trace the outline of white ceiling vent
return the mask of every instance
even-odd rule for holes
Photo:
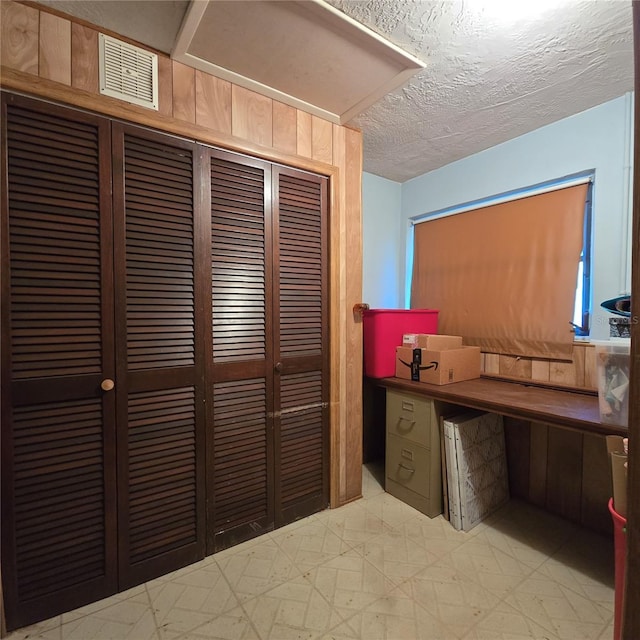
[[[102,94],[120,99],[125,101],[158,110],[158,64],[157,55],[145,50],[99,33],[100,92]]]

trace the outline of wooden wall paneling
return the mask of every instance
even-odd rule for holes
[[[550,361],[550,382],[568,385],[572,386],[576,386],[579,377],[575,361]]]
[[[548,432],[547,463],[547,485],[546,508],[551,511],[576,522],[580,521],[582,499],[582,468],[583,434],[579,432],[560,428],[549,428]]]
[[[499,357],[499,374],[504,376],[517,377],[531,379],[532,375],[532,363],[530,358],[516,356],[500,355]]]
[[[71,85],[71,21],[45,12],[40,12],[39,44],[39,76],[67,85]]]
[[[231,83],[196,69],[196,87],[195,91],[196,99],[196,123],[214,130],[230,134],[232,133]]]
[[[297,110],[293,107],[277,101],[273,101],[273,147],[286,153],[296,154],[297,150]]]
[[[171,117],[173,116],[173,80],[172,61],[168,56],[158,55],[158,113]]]
[[[542,423],[532,422],[530,426],[530,432],[531,436],[530,445],[530,449],[531,455],[530,460],[529,483],[529,500],[534,504],[544,507],[546,503],[547,477],[547,458],[548,426]]]
[[[345,384],[347,397],[346,418],[347,439],[346,443],[347,478],[346,499],[351,500],[361,496],[362,488],[362,381],[363,371],[362,348],[362,323],[360,315],[356,318],[352,312],[353,306],[362,301],[362,231],[361,198],[362,153],[361,133],[345,127],[345,149],[346,163],[344,177],[344,188],[346,192],[346,236],[345,241],[346,271],[346,313],[347,319],[346,352],[346,377]]]
[[[504,417],[504,425],[507,459],[510,496],[528,500],[529,492],[531,457],[531,422],[514,418]]]
[[[538,381],[549,382],[550,378],[550,360],[532,359],[532,365],[531,378]]]
[[[99,64],[98,31],[76,23],[72,23],[71,46],[71,83],[72,87],[95,94],[99,94]]]
[[[592,389],[597,389],[598,385],[596,367],[595,349],[592,345],[584,347],[584,387]]]
[[[582,345],[574,345],[572,355],[572,357],[575,369],[575,386],[580,387],[585,387],[585,354],[586,348]]]
[[[346,359],[347,355],[346,342],[347,311],[346,300],[346,185],[345,181],[346,163],[346,130],[334,124],[333,164],[339,169],[339,178],[330,182],[332,208],[330,212],[330,333],[331,355],[330,361],[331,381],[330,392],[331,430],[331,506],[336,508],[347,501],[347,420]],[[301,153],[300,141],[302,112],[298,111],[298,153]],[[309,153],[310,151],[310,127],[309,129]]]
[[[272,99],[236,85],[232,85],[231,103],[232,113],[232,134],[237,137],[248,140],[254,143],[268,147],[272,146],[273,126],[273,120]]]
[[[308,113],[297,109],[297,153],[298,155],[310,158],[312,157],[312,116]],[[337,164],[334,157],[333,165]]]
[[[612,531],[612,521],[607,506],[608,501],[612,494],[612,486],[609,460],[606,448],[605,437],[595,434],[584,433],[583,438],[582,483],[581,522],[586,527],[611,535]]]
[[[194,69],[176,61],[172,61],[172,80],[173,84],[172,88],[173,100],[173,117],[187,122],[196,123],[195,69]]]
[[[0,2],[1,33],[2,39],[0,46],[0,56],[2,65],[30,74],[38,75],[39,69],[39,57],[38,53],[39,37],[39,11],[35,8],[10,1]]]
[[[491,374],[500,374],[500,354],[486,353],[485,356],[485,368],[484,373]]]
[[[332,161],[332,138],[333,126],[331,123],[316,116],[312,116],[312,155],[313,159],[330,164]]]

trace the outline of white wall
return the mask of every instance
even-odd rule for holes
[[[406,241],[409,218],[588,170],[595,170],[593,214],[593,250],[592,254],[593,300],[592,338],[605,338],[609,336],[608,320],[612,315],[599,308],[602,301],[627,292],[630,284],[630,266],[627,262],[627,250],[630,240],[628,228],[629,195],[625,188],[631,174],[629,146],[632,140],[632,93],[547,126],[408,181],[401,185],[402,196],[398,252],[402,258],[399,288],[404,291],[406,276],[405,260],[407,245]],[[369,219],[365,218],[364,252],[369,256],[382,245],[368,245]],[[366,193],[371,181],[366,179],[364,203],[370,202],[375,195]],[[365,272],[365,288],[370,286],[369,275]],[[394,251],[389,238],[388,251]]]
[[[403,247],[400,236],[401,184],[372,174],[364,173],[362,186],[363,194],[363,302],[368,303],[371,308],[393,309],[402,307],[404,301],[401,288],[403,281]]]

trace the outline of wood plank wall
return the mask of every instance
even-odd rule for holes
[[[583,389],[597,389],[595,350],[592,344],[587,343],[575,342],[573,346],[572,360],[568,361],[560,361],[535,358],[518,357],[487,353],[482,355],[482,373],[502,376],[568,386]]]
[[[505,418],[505,433],[511,496],[522,499],[603,534],[612,535],[612,524],[607,505],[612,489],[609,463],[604,436],[551,426],[546,424],[509,418]]]
[[[159,108],[157,112],[99,95],[98,72],[98,29],[35,3],[3,0],[0,4],[2,74],[0,86],[72,105],[227,148],[330,176],[331,184],[330,236],[331,380],[331,504],[335,507],[361,496],[362,426],[362,329],[360,321],[350,312],[355,304],[361,302],[362,278],[362,233],[361,204],[362,138],[360,132],[325,121],[320,118],[159,55]]]

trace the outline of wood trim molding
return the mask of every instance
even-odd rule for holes
[[[56,82],[12,69],[3,65],[0,69],[0,88],[11,90],[29,96],[42,98],[152,128],[229,150],[248,154],[255,157],[336,178],[338,174],[337,168],[324,162],[288,153],[247,141],[241,138],[215,131],[203,126],[179,120],[145,108],[123,102],[113,98],[66,86]]]

